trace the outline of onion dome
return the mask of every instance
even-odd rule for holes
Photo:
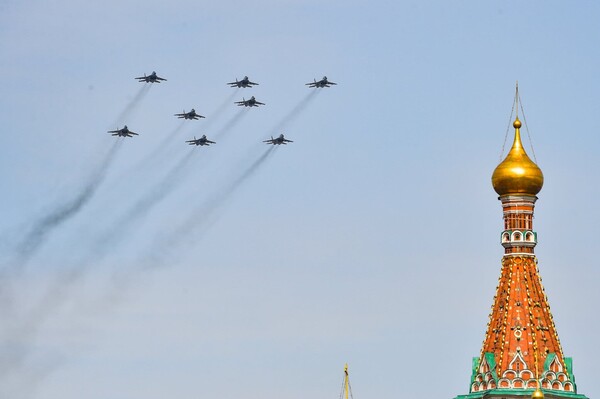
[[[509,195],[530,195],[535,196],[542,189],[543,183],[543,175],[541,170],[528,156],[524,149],[521,141],[520,132],[521,123],[517,116],[513,124],[515,131],[515,136],[513,144],[507,156],[495,169],[492,176],[492,184],[494,189],[500,196]]]

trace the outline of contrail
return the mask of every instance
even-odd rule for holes
[[[169,144],[174,142],[175,139],[182,130],[185,124],[185,121],[181,121],[181,122],[174,131],[173,131],[161,141],[151,154],[146,157],[140,162],[138,166],[145,164],[150,161],[155,159],[159,153],[161,153]],[[231,101],[236,95],[236,90],[230,96],[225,99],[215,112],[208,117],[206,121],[202,123],[202,129],[206,130],[215,122],[226,109],[230,105]]]
[[[74,216],[88,203],[95,193],[98,187],[104,180],[106,173],[114,158],[121,146],[123,141],[120,137],[109,150],[105,157],[93,172],[88,182],[79,193],[70,201],[57,207],[34,223],[31,229],[16,249],[16,258],[12,267],[18,268],[23,267],[36,252],[46,239],[49,233]],[[116,124],[127,116],[130,116],[150,89],[150,84],[144,84],[118,117]]]
[[[276,147],[275,146],[271,146],[263,152],[263,154],[256,160],[236,179],[227,187],[221,191],[219,195],[215,196],[215,202],[221,202],[228,197],[248,179],[257,172],[274,151]],[[209,208],[201,208],[195,214],[200,214],[207,210],[212,210]]]
[[[185,223],[178,228],[165,239],[161,239],[159,244],[153,248],[162,248],[168,250],[178,246],[186,236],[192,235],[194,231],[202,229],[212,222],[216,213],[219,209],[237,190],[241,186],[261,168],[274,152],[275,147],[273,146],[266,150],[234,180],[197,208],[187,217]],[[155,262],[148,262],[157,264],[157,259],[153,259]],[[155,253],[152,253],[152,258],[155,258]]]
[[[134,222],[145,215],[169,194],[182,182],[188,171],[185,168],[191,159],[195,149],[192,149],[176,163],[163,178],[150,192],[135,203],[126,214],[113,224],[113,227],[101,238],[96,241],[96,249],[94,258],[96,261],[100,257],[106,254],[107,247],[112,244],[112,240],[115,236],[117,230],[121,231]]]
[[[238,176],[229,184],[220,190],[186,217],[186,222],[166,237],[162,237],[155,242],[150,250],[146,252],[147,256],[140,261],[141,265],[138,270],[119,270],[112,275],[112,290],[105,292],[105,297],[115,297],[122,288],[127,286],[140,270],[155,268],[164,263],[159,262],[157,252],[169,251],[180,246],[184,238],[196,231],[206,227],[215,220],[215,215],[219,209],[247,180],[253,176],[275,151],[275,146],[267,149],[245,169],[242,174]],[[178,182],[179,173],[187,163],[190,155],[189,153],[172,169],[159,186],[152,193],[141,200],[116,224],[113,230],[120,229],[125,225],[134,221],[144,214],[167,194]],[[68,288],[80,279],[85,270],[86,266],[82,266],[69,272],[60,287],[58,285],[54,288],[61,291],[56,295],[64,296]],[[110,240],[114,235],[114,230],[105,235],[104,241],[98,244],[99,252],[93,257],[96,261],[107,253],[106,249],[110,247]],[[55,301],[54,295],[49,295],[49,302]],[[37,321],[41,318],[36,316]]]
[[[32,333],[37,330],[36,326],[42,323],[45,317],[54,310],[68,298],[71,288],[84,277],[93,261],[97,262],[108,254],[108,249],[112,247],[116,232],[120,232],[119,238],[123,235],[123,230],[137,220],[145,215],[172,191],[185,177],[185,168],[194,153],[193,148],[173,166],[160,182],[151,192],[136,202],[126,214],[118,221],[101,237],[95,241],[93,252],[88,255],[86,259],[82,259],[77,262],[77,266],[63,272],[62,276],[50,287],[43,300],[39,301],[39,306],[34,309],[29,316],[26,323],[20,323],[25,325],[25,330]],[[5,283],[7,289],[13,288]],[[21,337],[22,333],[15,336]]]
[[[185,121],[181,121],[179,125],[172,131],[167,135],[165,137],[159,144],[156,148],[146,159],[146,160],[154,158],[160,151],[161,150],[165,148],[169,143],[174,141],[182,130],[185,125]]]
[[[186,121],[181,121],[179,125],[174,130],[164,137],[152,152],[141,160],[133,169],[137,169],[147,165],[150,162],[159,162],[158,159],[159,155],[164,153],[165,149],[169,147],[171,143],[175,143],[177,138],[179,137],[179,133],[182,132]],[[206,130],[213,124],[230,105],[231,101],[236,96],[236,90],[229,96],[228,96],[216,110],[216,111],[207,118],[207,121],[202,123],[202,129]],[[223,129],[234,126],[237,121],[229,121]]]
[[[111,149],[101,168],[92,180],[78,196],[68,204],[62,206],[55,211],[40,220],[26,237],[18,249],[18,261],[14,264],[22,266],[37,250],[51,231],[80,211],[92,196],[104,177],[111,160],[122,141],[120,139]],[[138,201],[122,219],[102,238],[97,241],[95,259],[106,253],[105,249],[117,228],[122,228],[144,215],[167,195],[171,192],[173,188],[181,182],[185,176],[184,168],[192,157],[194,150],[192,149],[176,164],[150,193]],[[0,282],[7,290],[11,288],[8,281],[2,281],[6,274],[0,274]],[[78,270],[82,271],[85,267],[79,265]],[[73,273],[68,280],[75,280]]]
[[[29,368],[28,361],[33,352],[33,344],[44,322],[53,314],[71,297],[72,291],[75,287],[85,276],[91,264],[91,258],[77,266],[62,272],[57,279],[50,286],[36,306],[28,312],[14,325],[4,324],[1,341],[11,345],[11,351],[3,350],[0,359],[0,381],[5,382],[8,377],[21,374]],[[178,184],[184,179],[182,173],[195,151],[192,149],[174,165],[157,186],[147,195],[141,199],[100,239],[96,243],[93,258],[96,262],[108,254],[107,248],[112,247],[112,240],[115,235],[115,231],[124,229],[138,219],[148,213],[150,209],[161,201]],[[44,366],[38,373],[45,374],[56,368],[58,364]]]
[[[209,115],[206,121],[203,125],[203,129],[209,129],[212,125],[221,115],[225,110],[231,106],[231,102],[235,97],[239,89],[236,89],[221,103],[213,113]]]
[[[137,108],[143,99],[149,91],[152,84],[146,82],[138,91],[134,97],[126,106],[116,119],[114,123],[110,127],[112,130],[113,126],[119,126],[126,123],[127,119],[132,117]]]
[[[272,136],[279,133],[283,128],[288,125],[304,111],[305,109],[316,96],[320,90],[313,90],[308,94],[287,114],[274,126],[270,133]]]
[[[34,343],[42,326],[49,316],[59,308],[65,301],[69,292],[63,288],[72,286],[74,282],[80,279],[83,272],[79,269],[73,269],[60,276],[34,308],[24,314],[18,322],[12,323],[5,323],[2,327],[2,335],[3,349],[0,358],[0,387],[4,387],[8,378],[12,376],[20,376],[31,367],[27,364],[35,349]],[[55,362],[53,365],[44,365],[42,370],[37,373],[46,374],[58,366]]]
[[[247,113],[247,110],[243,109],[240,109],[226,124],[213,135],[214,138],[217,139],[224,137],[231,132],[233,128],[238,124]]]
[[[2,340],[5,344],[0,357],[0,370],[1,392],[8,388],[8,378],[15,377],[21,381],[27,381],[28,394],[33,395],[36,386],[47,374],[59,366],[59,361],[48,358],[36,361],[34,366],[27,364],[34,353],[34,342],[45,320],[65,303],[70,293],[69,288],[82,278],[85,270],[74,268],[61,275],[55,283],[51,285],[41,300],[28,313],[20,315],[19,319],[5,319],[6,323],[2,329]],[[92,198],[103,181],[115,157],[122,145],[123,139],[119,138],[109,149],[105,156],[93,171],[87,183],[76,196],[69,201],[55,208],[36,221],[15,250],[14,261],[9,264],[10,270],[5,270],[0,273],[0,282],[4,295],[1,303],[5,317],[15,317],[14,293],[15,271],[21,272],[27,263],[43,244],[54,230],[79,213]],[[130,116],[150,89],[150,85],[145,84],[118,117],[116,124]],[[22,382],[18,384],[20,394],[25,394]]]
[[[240,175],[230,184],[225,187],[195,211],[187,221],[179,230],[175,232],[174,236],[185,234],[197,227],[198,227],[198,222],[205,218],[205,216],[211,214],[226,200],[247,180],[254,175],[273,153],[276,147],[272,146],[267,149]]]
[[[137,170],[138,169],[144,167],[149,163],[158,162],[158,156],[163,153],[168,146],[175,141],[179,134],[183,129],[185,125],[185,121],[181,121],[178,126],[161,140],[160,142],[150,154],[145,157],[135,165],[133,169]]]
[[[23,317],[17,325],[6,327],[1,342],[18,343],[12,350],[0,356],[0,382],[6,382],[9,377],[21,375],[31,369],[35,369],[39,379],[61,366],[61,361],[55,360],[42,366],[36,361],[35,365],[28,364],[33,360],[33,344],[44,322],[66,302],[76,284],[85,276],[89,264],[84,264],[63,272],[49,288],[37,305]],[[150,257],[143,263],[142,270],[158,266],[158,263],[151,262],[157,246],[171,251],[176,246],[180,245],[183,238],[202,228],[206,228],[212,220],[218,210],[247,180],[253,176],[275,151],[274,146],[267,149],[257,158],[238,176],[229,184],[202,205],[194,210],[187,222],[173,233],[166,242],[162,241],[152,248]],[[181,179],[177,180],[179,173],[189,161],[193,152],[189,152],[173,167],[152,193],[142,199],[121,219],[124,224],[133,222],[161,200]],[[130,271],[124,274],[114,274],[112,280],[112,288],[106,293],[106,297],[113,297],[131,282],[137,273]]]
[[[22,241],[16,248],[16,260],[13,267],[23,267],[27,262],[37,251],[47,238],[50,233],[54,230],[77,214],[89,202],[104,179],[109,168],[115,156],[122,145],[123,139],[118,139],[112,146],[102,161],[94,171],[88,182],[78,194],[72,199],[66,203],[58,206],[49,212],[39,220],[34,222],[33,226]]]

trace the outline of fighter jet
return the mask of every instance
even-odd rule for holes
[[[177,116],[178,118],[185,119],[196,120],[200,118],[205,118],[204,116],[197,114],[195,110],[193,109],[191,109],[191,111],[186,113],[184,110],[183,113],[178,114],[174,114],[174,116]]]
[[[125,125],[124,128],[116,130],[110,131],[107,132],[112,134],[110,135],[114,136],[127,137],[131,137],[134,135],[138,135],[138,133],[133,132],[128,129],[127,125]]]
[[[264,143],[276,145],[280,145],[282,144],[287,145],[288,142],[294,142],[291,140],[285,139],[283,134],[280,134],[280,136],[276,138],[271,137],[271,138],[272,139],[263,141]]]
[[[314,82],[304,84],[312,88],[318,88],[329,87],[332,85],[336,85],[338,84],[327,80],[327,76],[324,76],[320,81],[316,81],[314,78]]]
[[[264,105],[266,104],[257,101],[253,95],[249,100],[242,99],[244,100],[235,102],[235,104],[239,106],[252,107],[257,107],[260,105]]]
[[[244,88],[251,87],[259,84],[249,81],[249,80],[248,76],[244,76],[244,78],[240,81],[237,80],[237,77],[235,82],[231,82],[227,83],[231,87]]]
[[[194,138],[193,140],[186,141],[189,145],[204,146],[208,146],[211,144],[215,144],[215,142],[213,141],[208,140],[206,137],[206,135],[201,135],[203,136],[199,139]]]
[[[157,76],[156,72],[154,71],[148,76],[144,75],[143,77],[138,77],[134,78],[136,79],[140,82],[153,83],[159,83],[162,81],[166,81],[167,79]]]

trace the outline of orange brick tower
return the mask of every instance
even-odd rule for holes
[[[513,124],[515,131],[514,142],[507,156],[496,168],[492,177],[492,184],[499,197],[503,209],[504,229],[501,234],[501,243],[505,250],[499,282],[494,299],[480,356],[473,359],[473,366],[469,395],[460,395],[455,399],[500,398],[521,398],[531,396],[535,399],[547,398],[562,398],[585,399],[584,395],[577,394],[571,359],[564,356],[537,265],[534,249],[537,243],[537,235],[533,228],[533,216],[536,197],[543,185],[543,175],[539,167],[529,158],[522,145],[520,134],[521,123],[517,117]]]

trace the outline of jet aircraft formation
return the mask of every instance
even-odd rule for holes
[[[233,88],[250,88],[259,84],[249,80],[248,76],[244,76],[240,81],[236,78],[235,82],[229,82],[226,84]],[[146,75],[134,78],[139,82],[148,83],[159,83],[168,80],[159,76],[154,70],[150,75]],[[310,88],[327,88],[338,84],[328,80],[325,75],[321,80],[317,81],[314,78],[312,82],[304,84]],[[234,104],[238,106],[251,107],[258,107],[266,104],[256,100],[255,96],[251,96],[247,101],[244,97],[241,101],[236,101]],[[189,112],[185,112],[174,114],[177,118],[187,120],[197,120],[205,117],[199,114],[192,108]],[[127,137],[132,137],[139,134],[128,129],[127,124],[121,129],[108,131],[112,136]],[[189,145],[202,146],[208,146],[211,144],[216,144],[216,142],[207,139],[206,135],[202,135],[200,138],[186,141]],[[285,145],[294,141],[285,138],[283,133],[277,137],[262,141],[267,144],[278,145]]]

